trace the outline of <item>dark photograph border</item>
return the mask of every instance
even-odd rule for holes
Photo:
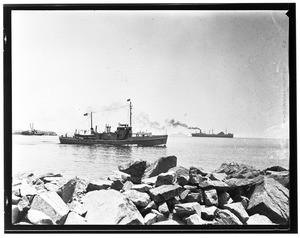
[[[298,208],[297,193],[297,126],[296,103],[296,14],[295,3],[276,3],[274,4],[5,4],[3,8],[4,32],[4,40],[3,44],[4,52],[4,80],[3,84],[4,90],[4,123],[3,127],[4,131],[4,184],[5,188],[4,199],[5,218],[4,229],[4,233],[147,233],[233,233],[298,233],[298,223],[297,212]],[[97,10],[101,11],[112,10],[139,10],[146,11],[153,10],[157,11],[164,10],[197,10],[201,11],[206,10],[216,10],[220,11],[233,10],[245,10],[249,11],[262,10],[288,10],[287,14],[289,18],[289,96],[290,127],[289,130],[290,136],[289,153],[290,175],[290,225],[267,226],[263,225],[259,226],[219,226],[211,225],[197,227],[188,225],[182,226],[147,226],[95,225],[77,226],[73,225],[55,226],[31,226],[19,225],[11,225],[12,189],[12,100],[12,24],[11,19],[13,11],[18,11],[20,10],[24,11],[45,10],[63,10],[67,11],[72,10]]]

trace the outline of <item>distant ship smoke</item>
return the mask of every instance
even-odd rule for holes
[[[200,131],[200,128],[196,127],[191,127],[184,123],[177,121],[176,121],[173,119],[168,119],[164,121],[170,126],[176,127],[179,126],[189,129],[199,129]]]

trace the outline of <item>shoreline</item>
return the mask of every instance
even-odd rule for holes
[[[49,173],[37,176],[32,173],[23,174],[13,178],[12,191],[12,224],[21,225],[62,225],[75,224],[88,225],[93,224],[97,225],[108,224],[116,225],[120,224],[139,225],[201,225],[205,226],[224,225],[287,225],[289,221],[289,171],[279,166],[274,166],[263,170],[259,170],[252,166],[234,163],[224,163],[212,172],[208,172],[199,167],[187,167],[177,166],[177,156],[168,156],[160,158],[151,164],[141,160],[119,165],[115,172],[106,178],[91,179],[79,177],[71,178],[61,174]]]

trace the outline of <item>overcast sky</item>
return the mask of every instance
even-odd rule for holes
[[[107,109],[128,105],[127,99],[131,98],[133,105],[133,121],[134,131],[145,130],[154,132],[183,133],[192,132],[182,127],[173,127],[167,122],[172,119],[190,126],[198,127],[207,132],[213,127],[215,132],[228,130],[238,137],[287,138],[288,132],[288,18],[283,11],[156,11],[13,11],[12,16],[12,90],[13,130],[29,129],[29,123],[33,122],[37,130],[52,130],[58,132],[72,132],[76,129],[89,129],[89,120],[82,115],[89,110],[94,111],[94,124],[98,125],[100,132],[108,122],[114,130],[118,122],[129,123],[129,112],[128,107],[107,111]]]

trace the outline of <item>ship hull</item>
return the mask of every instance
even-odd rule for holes
[[[40,133],[38,132],[34,133],[30,132],[23,132],[20,134],[30,136],[40,136],[44,135],[44,133]]]
[[[168,136],[166,135],[156,135],[158,136],[140,137],[132,137],[127,139],[121,140],[111,140],[95,139],[87,138],[69,137],[65,137],[63,136],[59,137],[60,143],[63,144],[72,144],[91,145],[95,145],[99,144],[108,145],[114,145],[118,146],[127,145],[150,146],[164,146],[166,145]]]
[[[233,134],[226,134],[222,135],[214,134],[210,134],[196,133],[192,133],[192,136],[195,137],[206,137],[221,138],[233,138]]]

